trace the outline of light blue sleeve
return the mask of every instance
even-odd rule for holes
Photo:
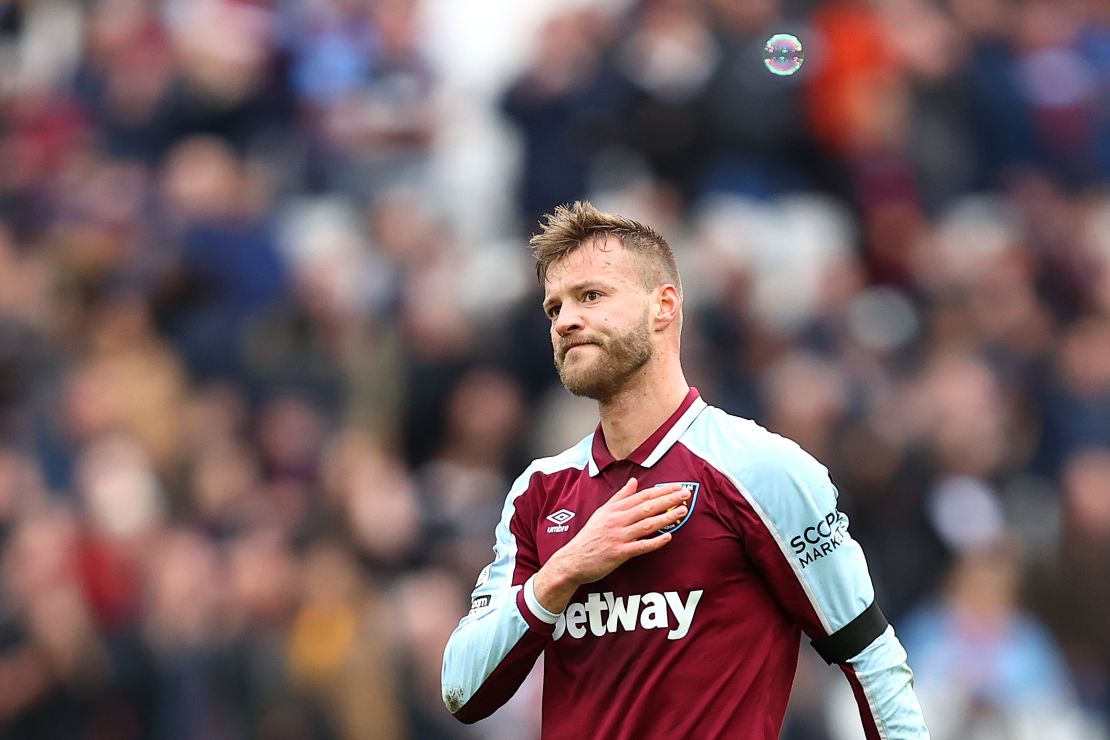
[[[559,615],[546,611],[535,597],[532,576],[539,565],[534,543],[518,541],[511,527],[520,497],[527,493],[534,474],[585,466],[585,458],[576,447],[562,455],[537,461],[516,480],[508,495],[495,531],[494,559],[480,574],[471,596],[471,608],[453,632],[445,648],[441,677],[442,698],[446,707],[462,721],[471,722],[487,716],[514,694],[548,641]],[[529,576],[522,584],[513,584],[523,573]]]
[[[863,551],[849,533],[847,517],[837,510],[838,495],[825,467],[791,441],[771,433],[751,421],[736,418],[712,408],[701,416],[683,440],[692,451],[707,460],[733,484],[759,520],[754,524],[756,560],[785,608],[815,640],[837,634],[873,605],[875,595]],[[855,693],[868,738],[920,740],[929,736],[916,695],[906,653],[890,625],[840,664]]]
[[[446,646],[441,677],[444,703],[453,714],[466,705],[502,660],[528,630],[528,625],[517,606],[517,595],[522,587],[512,585],[517,560],[518,544],[509,526],[515,511],[515,502],[527,486],[527,472],[515,483],[508,496],[495,532],[494,560],[481,571],[471,597],[471,608],[453,632]]]

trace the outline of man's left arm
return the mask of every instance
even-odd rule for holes
[[[914,688],[906,653],[875,601],[874,590],[862,549],[849,535],[847,518],[837,510],[837,493],[824,467],[794,443],[776,436],[773,441],[749,464],[738,470],[734,482],[750,506],[743,509],[746,549],[760,567],[777,599],[811,639],[813,647],[830,664],[838,664],[852,686],[868,740],[920,740],[929,736]]]

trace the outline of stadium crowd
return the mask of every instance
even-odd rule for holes
[[[455,723],[439,702],[441,651],[491,550],[493,528],[510,483],[532,457],[555,453],[594,429],[595,408],[559,387],[526,243],[539,215],[576,197],[649,222],[670,239],[686,278],[685,364],[706,400],[792,438],[829,466],[887,612],[906,646],[935,739],[1105,738],[1110,709],[1110,5],[1099,0],[652,0],[502,4],[415,0],[0,0],[0,739],[330,740],[536,737],[539,673],[501,713],[471,728]],[[804,649],[785,739],[842,740],[859,726],[843,679]],[[762,41],[777,31],[799,35],[808,58],[797,76],[772,77],[761,64]]]

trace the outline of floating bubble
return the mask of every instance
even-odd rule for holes
[[[764,63],[768,70],[774,74],[782,76],[791,75],[799,70],[804,61],[802,44],[798,38],[790,34],[777,34],[768,39],[764,48]]]

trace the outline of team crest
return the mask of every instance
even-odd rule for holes
[[[674,533],[683,526],[690,518],[694,511],[700,488],[700,483],[696,482],[681,482],[680,485],[690,492],[690,498],[687,504],[687,513],[680,520],[673,522],[658,530],[659,534],[667,532]],[[668,485],[668,483],[659,483],[658,485]]]

